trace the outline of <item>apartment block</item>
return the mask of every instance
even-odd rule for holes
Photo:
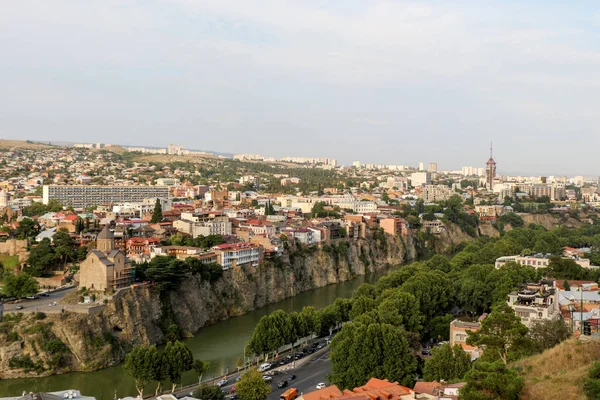
[[[424,202],[428,203],[444,201],[449,199],[454,193],[450,187],[443,185],[424,185],[422,192],[422,198]]]
[[[123,186],[101,185],[43,185],[43,203],[48,204],[50,200],[54,200],[63,205],[78,208],[85,208],[105,204],[109,204],[129,202],[141,202],[145,199],[150,198],[154,198],[169,199],[169,186],[163,186],[137,185]]]
[[[258,266],[261,261],[262,263],[264,249],[260,246],[254,243],[242,242],[244,243],[227,244],[223,244],[213,247],[212,250],[217,256],[218,263],[226,270],[238,266],[247,264],[253,266]]]
[[[539,283],[522,285],[518,291],[511,292],[508,296],[508,305],[514,310],[516,315],[520,318],[522,323],[529,327],[536,321],[556,319],[560,317],[560,312],[558,292],[555,288],[544,283]]]

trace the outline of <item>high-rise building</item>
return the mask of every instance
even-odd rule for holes
[[[424,164],[425,163],[421,162],[419,164],[419,171],[424,171],[425,167],[424,169]]]
[[[60,204],[77,208],[83,208],[105,204],[121,203],[126,202],[140,202],[147,198],[151,198],[170,199],[169,186],[130,185],[128,186],[108,185],[43,185],[43,204],[48,204],[50,200],[55,200]]]
[[[493,157],[492,150],[493,152],[492,143],[490,146],[490,157],[486,164],[486,186],[488,190],[492,190],[493,188],[494,181],[496,174],[496,163]]]
[[[430,163],[429,162],[427,171],[430,172],[437,172],[438,168],[438,164],[436,163]]]

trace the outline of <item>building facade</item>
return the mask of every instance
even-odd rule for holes
[[[489,191],[493,189],[494,181],[496,174],[496,168],[497,164],[493,158],[492,151],[492,146],[490,146],[490,157],[488,161],[486,163],[486,187]]]
[[[223,268],[225,270],[238,266],[247,264],[253,266],[257,266],[262,262],[263,256],[263,248],[257,244],[245,242],[243,243],[227,244],[223,244],[213,247],[212,250],[216,253],[218,262]]]
[[[522,285],[518,291],[511,292],[508,296],[507,304],[513,309],[523,324],[529,327],[537,321],[556,319],[560,317],[560,310],[558,292],[555,288],[544,283],[539,283]]]
[[[43,203],[48,204],[50,200],[54,200],[65,206],[71,206],[77,208],[85,208],[105,204],[110,204],[128,202],[143,202],[144,199],[151,198],[169,199],[169,186],[132,185],[128,186],[94,185],[43,185]]]

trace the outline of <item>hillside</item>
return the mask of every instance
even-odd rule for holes
[[[557,399],[570,400],[578,400],[586,398],[582,388],[593,361],[600,359],[600,341],[581,342],[574,339],[570,339],[557,346],[540,354],[517,362],[514,366],[522,368],[525,380],[525,387],[520,396],[521,400],[553,400]]]
[[[12,148],[25,149],[31,149],[35,150],[46,149],[50,149],[57,146],[53,146],[37,142],[16,140],[0,139],[0,149],[8,149]]]

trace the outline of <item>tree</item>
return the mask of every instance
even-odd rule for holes
[[[263,380],[261,375],[254,367],[241,376],[241,378],[236,385],[236,392],[241,400],[264,400],[271,393],[271,386],[264,380]]]
[[[156,365],[160,363],[160,358],[157,350],[155,346],[148,347],[143,345],[134,347],[131,352],[126,355],[123,367],[124,372],[129,376],[135,380],[136,388],[138,390],[140,398],[143,398],[143,392],[144,386],[154,379],[155,373]]]
[[[12,297],[21,298],[31,296],[37,294],[39,289],[37,280],[24,272],[17,275],[13,275],[11,274],[5,275],[2,290],[3,297]]]
[[[21,239],[27,239],[35,236],[39,231],[39,224],[34,220],[30,218],[23,218],[19,223],[18,228],[17,226],[16,232],[17,236]]]
[[[565,340],[570,336],[569,328],[563,319],[547,320],[539,320],[534,322],[529,329],[529,334],[539,347],[540,350],[550,349]]]
[[[28,265],[26,269],[32,276],[40,276],[52,269],[52,267],[56,264],[57,256],[49,238],[44,238],[38,245],[32,248],[27,261]]]
[[[172,388],[171,393],[173,393],[177,384],[181,383],[182,375],[183,373],[192,369],[193,365],[193,356],[191,350],[185,346],[182,342],[178,340],[174,342],[171,341],[167,343],[166,347],[162,356],[162,359],[166,369],[166,373],[172,384]]]
[[[244,359],[243,361],[242,357],[238,357],[236,361],[236,366],[239,374],[240,369],[244,367]]]
[[[510,360],[515,360],[526,354],[531,353],[534,343],[528,335],[528,328],[522,324],[511,308],[506,303],[503,303],[493,308],[492,313],[483,320],[480,328],[477,332],[468,331],[467,344],[484,348],[484,356],[486,360],[496,361],[499,357],[505,364]]]
[[[427,381],[440,380],[450,381],[461,380],[471,367],[471,357],[458,345],[451,346],[449,343],[443,345],[432,349],[432,357],[425,361],[423,380]]]
[[[403,291],[413,294],[415,298],[419,301],[422,313],[427,321],[448,308],[450,299],[454,291],[453,285],[449,278],[441,271],[432,271],[422,270],[407,280],[402,286]]]
[[[161,222],[163,218],[161,201],[157,197],[154,208],[150,222],[153,223],[157,223]]]
[[[362,385],[369,379],[375,376],[379,378],[398,382],[402,385],[412,387],[415,373],[417,368],[417,361],[407,340],[405,330],[388,324],[373,323],[368,325],[354,322],[344,325],[341,332],[332,339],[330,358],[332,365],[332,372],[329,380],[341,388],[351,388]]]
[[[204,400],[224,400],[225,394],[219,386],[213,385],[202,385],[197,389],[193,393],[193,397]]]
[[[70,260],[74,259],[75,253],[73,246],[73,241],[70,236],[66,231],[59,231],[54,234],[52,239],[56,255],[59,260],[63,264]]]
[[[564,280],[563,282],[563,286],[565,291],[570,291],[571,289],[569,284],[567,280]]]
[[[517,400],[524,385],[523,379],[519,377],[516,371],[512,369],[508,369],[505,364],[499,361],[493,363],[477,361],[473,366],[470,372],[466,374],[465,379],[467,384],[461,389],[460,396],[460,400]]]
[[[395,290],[388,290],[380,296],[383,299],[377,308],[382,322],[396,326],[403,326],[407,331],[418,332],[422,329],[422,325],[424,318],[420,311],[419,301],[412,294]]]
[[[208,371],[210,364],[209,362],[196,359],[193,363],[191,368],[195,371],[198,376],[198,383],[200,386],[202,378],[202,377],[204,373]]]

